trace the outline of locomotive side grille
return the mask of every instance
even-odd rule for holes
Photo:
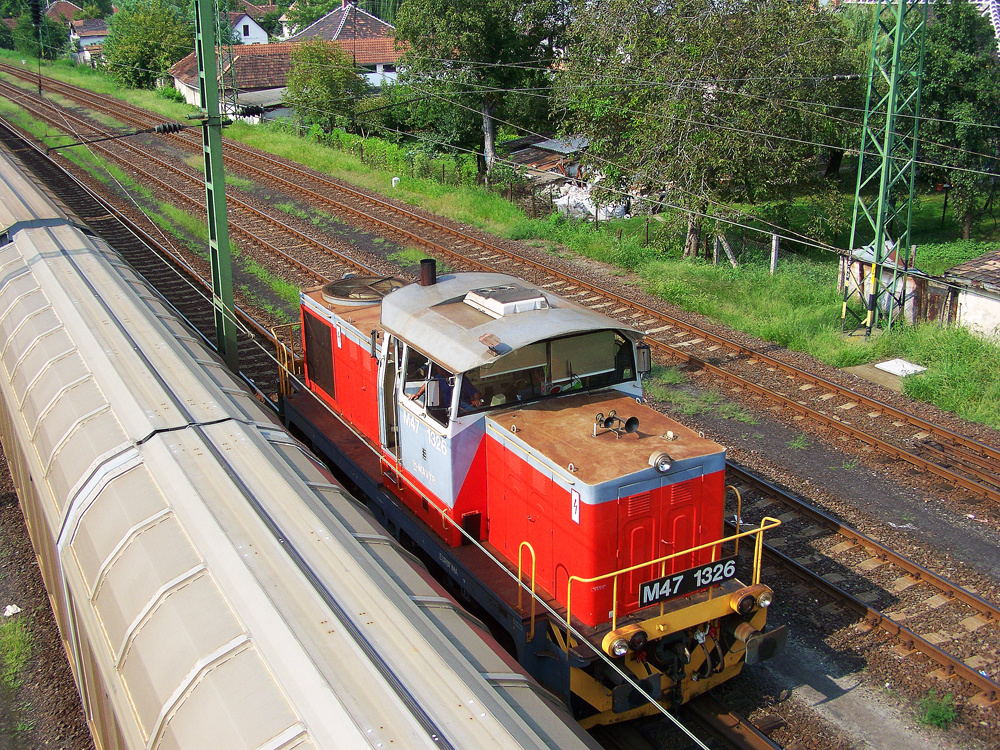
[[[692,500],[692,481],[689,480],[673,486],[670,489],[670,501],[671,505],[676,505],[688,502]]]
[[[649,513],[650,508],[650,501],[651,497],[649,492],[643,492],[630,497],[628,501],[628,515],[632,516]]]

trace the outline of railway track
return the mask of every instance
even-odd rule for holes
[[[773,357],[609,290],[598,284],[586,282],[482,237],[368,193],[350,187],[321,174],[226,139],[226,168],[287,189],[301,199],[381,230],[443,258],[457,267],[514,273],[645,331],[650,345],[665,355],[736,389],[770,401],[784,410],[804,417],[940,479],[943,485],[961,488],[976,497],[1000,502],[1000,450]],[[43,79],[45,88],[135,127],[148,128],[163,120],[142,110],[51,79]],[[170,137],[192,150],[201,151],[201,139],[183,131]],[[28,80],[36,80],[17,68],[0,65],[0,71]]]
[[[680,719],[686,728],[705,746],[713,750],[781,750],[778,746],[751,722],[729,709],[709,693],[696,697],[684,705]],[[682,735],[679,730],[662,717],[652,717],[619,724],[595,728],[589,731],[607,750],[658,750],[664,745],[663,738],[669,736],[668,747],[699,748],[695,742]]]
[[[210,346],[214,333],[214,312],[209,298],[210,288],[199,275],[96,195],[81,185],[37,148],[27,143],[12,126],[0,119],[0,139],[66,207],[82,218],[91,229],[113,247],[177,308]],[[699,699],[691,708],[691,716],[705,729],[711,747],[757,750],[766,750],[776,747],[750,724],[706,696]],[[248,329],[240,338],[240,351],[246,379],[256,385],[261,396],[271,392],[273,386],[268,375],[273,369],[273,361],[262,353],[262,346],[271,347],[270,334],[246,314],[239,312],[241,321]],[[655,750],[657,746],[644,739],[640,721],[603,728],[599,733],[602,743],[608,748],[627,747],[636,750],[646,747]],[[199,290],[199,294],[191,294],[193,288]]]
[[[882,629],[895,638],[902,656],[922,655],[931,661],[934,677],[958,679],[975,689],[974,703],[980,705],[1000,705],[1000,608],[964,588],[822,512],[793,495],[730,463],[727,467],[727,478],[742,497],[741,522],[751,524],[768,515],[782,520],[782,528],[764,540],[774,569],[763,574],[777,581],[786,570],[817,593],[816,617],[850,614],[861,619],[863,629]]]
[[[1000,499],[1000,451],[793,367],[762,352],[740,346],[663,313],[564,274],[528,258],[514,256],[507,249],[408,211],[419,225],[437,227],[431,237],[380,217],[374,210],[350,210],[361,222],[384,223],[386,230],[467,266],[534,276],[537,283],[645,330],[651,343],[663,353],[730,382],[734,386],[774,400],[783,407],[824,422],[844,434],[877,448],[981,497]],[[988,603],[836,522],[794,512],[802,533],[788,533],[775,546],[788,550],[803,544],[807,549],[783,555],[800,568],[802,579],[822,580],[829,598],[864,619],[865,627],[880,628],[896,637],[903,652],[922,653],[935,662],[942,676],[954,676],[976,687],[981,704],[997,701],[997,625],[1000,613]],[[280,168],[286,185],[294,187],[293,176],[302,173],[317,187],[306,197],[340,211],[341,203],[323,194],[326,190],[341,195],[347,189],[329,179],[269,157],[264,167],[251,169],[231,155],[226,164],[273,179],[268,170]],[[791,509],[794,504],[774,488],[764,488],[754,479],[738,477],[750,500],[744,511],[745,522],[759,514],[775,514],[775,502]],[[917,449],[902,447],[862,429],[887,422],[910,426]],[[775,394],[772,386],[762,386],[754,371],[791,381],[787,395]],[[949,625],[925,633],[918,623],[946,613]],[[131,123],[145,128],[160,121],[147,114]],[[992,644],[980,652],[973,643],[988,635]],[[394,210],[393,204],[353,191],[359,196]],[[213,320],[197,326],[212,340]],[[80,213],[97,221],[106,207]],[[236,151],[260,160],[260,153],[240,146]],[[827,551],[809,550],[810,543],[823,541]],[[80,101],[91,107],[90,92]],[[856,565],[845,562],[853,556],[861,559]]]
[[[157,289],[209,346],[214,348],[215,334],[215,314],[211,299],[211,286],[194,270],[94,193],[83,186],[23,138],[10,124],[0,119],[0,141],[25,164],[56,198],[83,220],[94,233],[101,237],[123,257],[153,288]],[[241,331],[237,339],[243,377],[256,391],[260,397],[269,400],[277,388],[277,379],[274,361],[270,354],[275,349],[270,334],[251,316],[237,309]]]

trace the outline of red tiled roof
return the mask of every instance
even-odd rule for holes
[[[265,15],[269,13],[274,13],[278,12],[278,7],[276,4],[264,5],[256,5],[248,0],[240,0],[238,7],[248,15],[258,21]]]
[[[240,89],[278,88],[286,85],[287,76],[291,68],[291,52],[300,45],[294,42],[241,46],[234,46],[234,63],[237,82]],[[348,56],[353,58],[358,65],[372,65],[382,63],[394,63],[403,52],[395,50],[393,40],[374,39],[370,40],[342,40],[337,43]],[[196,53],[191,53],[173,66],[169,74],[188,85],[196,87],[198,74]]]
[[[48,5],[45,11],[45,15],[50,18],[57,21],[63,18],[67,21],[72,20],[75,13],[82,11],[82,8],[67,0],[57,0]]]
[[[13,31],[16,27],[18,22],[18,18],[3,18],[2,21],[4,25],[5,25]]]
[[[391,39],[394,35],[395,27],[350,3],[348,3],[324,16],[289,39],[295,41],[302,41],[316,37],[320,37],[330,41],[341,41],[345,39]]]

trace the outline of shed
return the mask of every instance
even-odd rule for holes
[[[957,292],[957,323],[981,335],[996,336],[1000,333],[1000,249],[998,249],[949,269],[942,276]]]

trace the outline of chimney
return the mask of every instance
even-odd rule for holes
[[[436,285],[436,261],[433,259],[425,259],[420,260],[420,285],[425,286]]]

